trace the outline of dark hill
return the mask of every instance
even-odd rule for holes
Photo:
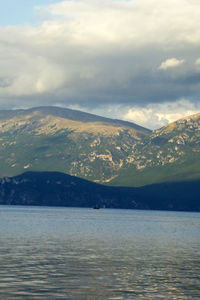
[[[0,179],[0,204],[15,205],[31,205],[54,206],[79,207],[93,207],[97,204],[99,207],[114,208],[142,209],[165,210],[192,211],[200,211],[200,201],[199,197],[200,191],[200,181],[177,183],[166,183],[147,186],[139,188],[113,187],[105,186],[90,182],[79,178],[56,172],[28,172],[15,177],[9,178],[8,177]]]

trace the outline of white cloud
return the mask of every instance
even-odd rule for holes
[[[0,27],[0,105],[11,102],[13,98],[39,99],[38,102],[47,101],[50,105],[54,101],[67,104],[79,104],[87,101],[88,106],[92,103],[117,103],[125,104],[145,102],[163,102],[167,96],[169,101],[181,97],[200,93],[195,84],[189,88],[178,82],[178,74],[176,80],[165,77],[165,72],[158,72],[157,67],[164,57],[173,57],[160,65],[161,69],[182,65],[184,76],[190,75],[195,67],[193,62],[197,56],[200,43],[200,5],[199,1],[183,0],[114,0],[81,0],[77,1],[69,0],[38,8],[39,11],[46,11],[44,15],[46,19],[37,27],[26,26],[16,27]],[[181,59],[173,58],[178,56],[181,51]],[[43,96],[47,97],[43,100]]]
[[[194,3],[189,0],[165,0],[161,1],[157,0],[114,0],[83,0],[79,1],[65,1],[48,6],[49,13],[55,17],[61,16],[67,19],[70,26],[73,41],[81,44],[88,43],[93,44],[99,41],[115,42],[124,41],[129,44],[135,43],[136,40],[139,44],[147,44],[151,41],[157,44],[163,43],[167,46],[173,42],[180,42],[198,43],[200,40],[200,30],[196,25],[200,23],[199,18],[199,6],[198,2]],[[94,40],[91,39],[93,36]]]
[[[188,100],[182,99],[172,103],[171,102],[167,102],[159,104],[150,104],[146,107],[140,107],[136,106],[131,108],[124,114],[123,119],[129,121],[130,121],[148,128],[154,129],[159,128],[177,120],[184,117],[200,112],[200,103],[194,104]]]
[[[174,68],[179,66],[183,64],[184,62],[183,58],[182,60],[180,60],[175,58],[171,58],[161,63],[162,64],[158,67],[160,68],[158,69],[165,70],[169,68]]]

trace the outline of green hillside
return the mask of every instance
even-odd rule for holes
[[[130,122],[110,119],[74,110],[55,107],[39,107],[26,110],[0,111],[0,177],[13,176],[20,174],[26,171],[45,171],[60,172],[83,178],[94,182],[120,186],[141,186],[160,182],[183,181],[200,179],[200,114],[193,115],[175,122],[153,132]]]
[[[5,111],[0,111],[0,157],[1,161],[0,170],[0,176],[12,176],[23,173],[25,171],[57,171],[89,179],[98,182],[107,182],[117,175],[119,170],[123,167],[124,162],[124,158],[131,150],[134,145],[145,136],[149,135],[151,131],[135,124],[118,120],[113,120],[77,111],[53,107],[40,107],[27,110]]]
[[[192,116],[179,120],[167,126],[157,130],[136,145],[131,153],[126,160],[127,163],[125,168],[119,172],[119,176],[112,181],[111,184],[118,185],[120,184],[130,186],[139,186],[153,183],[162,182],[193,180],[200,178],[200,113]]]

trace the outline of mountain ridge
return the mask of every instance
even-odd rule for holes
[[[130,185],[132,181],[138,181],[136,185],[144,185],[152,183],[168,181],[170,177],[172,181],[190,179],[200,178],[200,113],[199,113],[182,118],[168,125],[155,130],[146,138],[137,144],[136,146],[129,155],[128,158],[131,163],[127,163],[127,167],[119,172],[121,173],[116,180],[109,182],[113,185],[118,185],[121,181],[126,185]],[[127,182],[125,182],[124,178],[128,178]]]
[[[152,131],[131,123],[102,117],[74,110],[46,106],[23,110],[0,112],[0,177],[13,176],[20,174],[27,170],[32,171],[57,171],[84,178],[91,181],[113,185],[136,186],[142,186],[158,182],[200,179],[200,113],[185,117],[159,129]]]
[[[118,125],[130,127],[136,129],[141,129],[148,133],[153,131],[149,129],[139,125],[132,122],[116,119],[109,118],[77,110],[74,110],[69,108],[65,108],[54,106],[37,106],[39,107],[34,107],[26,109],[6,110],[0,110],[0,120],[1,120],[18,115],[25,115],[28,113],[39,111],[46,115],[51,114],[57,116],[75,121],[90,122],[101,122],[110,123]]]
[[[117,170],[122,166],[124,153],[128,151],[138,140],[151,133],[150,131],[142,127],[127,122],[104,118],[82,112],[59,108],[51,107],[41,107],[28,110],[19,110],[15,112],[11,111],[4,114],[2,119],[0,117],[0,156],[4,161],[0,170],[0,176],[8,176],[20,174],[27,169],[35,171],[59,171],[73,175],[80,176],[95,181],[101,180],[105,182],[116,175]],[[91,119],[96,121],[91,123]]]

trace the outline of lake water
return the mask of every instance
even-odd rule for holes
[[[90,209],[7,206],[0,206],[0,299],[62,299],[77,300],[164,299],[200,299],[200,213],[195,213],[103,209],[97,210]]]

